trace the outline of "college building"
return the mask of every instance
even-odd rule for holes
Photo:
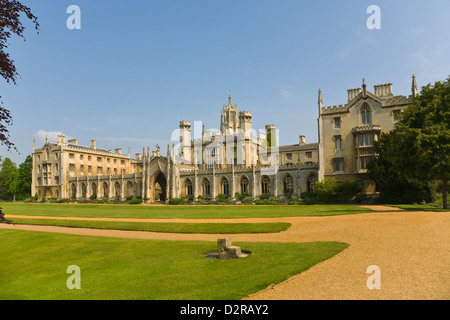
[[[140,197],[147,203],[163,203],[172,198],[215,199],[222,195],[231,199],[241,194],[254,199],[264,198],[281,199],[289,197],[300,198],[302,192],[313,191],[317,182],[329,178],[341,181],[349,179],[362,181],[363,193],[375,193],[375,184],[367,177],[367,164],[374,155],[373,144],[382,133],[393,129],[401,112],[412,104],[417,91],[416,79],[413,75],[411,96],[393,95],[392,83],[375,85],[373,93],[368,91],[364,79],[361,87],[347,90],[348,98],[346,104],[324,108],[320,89],[318,100],[318,122],[319,142],[307,144],[305,136],[299,135],[298,144],[278,145],[278,130],[274,124],[266,124],[264,132],[257,132],[252,126],[252,115],[250,111],[239,111],[236,104],[232,103],[230,94],[221,111],[220,131],[206,130],[201,122],[179,121],[179,127],[171,136],[177,140],[167,146],[166,153],[157,145],[154,151],[148,147],[132,157],[129,148],[126,154],[122,153],[122,149],[108,150],[97,148],[95,140],[91,140],[90,146],[79,145],[77,139],[66,140],[66,136],[60,135],[55,143],[47,140],[42,148],[37,148],[33,142],[32,194],[41,198],[108,199]]]

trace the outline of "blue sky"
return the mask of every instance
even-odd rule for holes
[[[148,146],[154,150],[157,143],[165,150],[173,130],[177,129],[180,120],[202,121],[207,128],[219,128],[221,106],[226,103],[228,89],[239,110],[251,110],[256,131],[271,122],[280,130],[280,144],[298,144],[298,135],[304,134],[307,142],[317,142],[317,91],[322,88],[324,105],[346,104],[348,89],[360,86],[364,77],[371,92],[376,84],[392,82],[394,94],[409,95],[411,91],[411,76],[416,74],[419,87],[428,83],[446,79],[450,73],[450,4],[449,0],[415,1],[367,1],[233,0],[225,1],[203,0],[114,1],[86,0],[53,0],[23,1],[39,18],[40,30],[38,35],[27,21],[26,42],[16,37],[10,41],[9,53],[15,61],[20,77],[16,86],[0,81],[0,91],[4,105],[10,108],[15,123],[9,129],[20,154],[0,146],[0,154],[20,164],[31,151],[34,138],[38,147],[43,146],[46,132],[52,138],[57,131],[76,139],[82,145],[90,145],[90,139],[96,139],[98,147],[108,149],[121,148],[125,151],[130,147],[133,155]],[[81,30],[68,30],[66,8],[77,4],[81,10]],[[365,23],[370,16],[366,11],[369,5],[378,5],[381,10],[381,30],[369,30]]]

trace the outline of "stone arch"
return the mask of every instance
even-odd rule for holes
[[[209,179],[206,177],[205,176],[202,180],[201,185],[202,196],[211,196],[211,185]]]
[[[75,183],[72,183],[71,186],[71,198],[76,199],[77,197],[77,187]]]
[[[103,198],[108,199],[109,199],[109,186],[107,182],[104,182],[102,187],[103,191]]]
[[[82,199],[86,199],[87,197],[87,187],[86,183],[83,182],[81,185],[81,197]]]
[[[158,170],[154,174],[151,181],[151,197],[153,202],[164,202],[167,198],[166,189],[167,191],[167,180],[165,176],[162,171]]]
[[[117,198],[121,198],[121,185],[117,180],[114,184],[114,196]]]
[[[311,173],[307,176],[306,181],[307,191],[310,192],[315,192],[315,186],[317,182],[317,174],[313,173]]]
[[[242,175],[239,180],[239,189],[241,194],[248,193],[249,195],[250,191],[250,182],[249,178],[245,175]]]
[[[135,196],[135,192],[133,183],[130,181],[129,180],[126,184],[125,193],[126,191],[126,197],[133,197]]]
[[[98,194],[98,192],[97,183],[93,182],[92,182],[91,186],[92,196],[94,196],[94,198],[97,198]]]
[[[185,196],[192,196],[193,194],[193,184],[190,178],[186,178],[184,181],[183,188],[183,192],[181,193]]]
[[[230,196],[230,185],[229,181],[227,177],[223,176],[220,180],[220,193],[224,195],[225,196]]]
[[[286,173],[283,177],[282,181],[283,185],[283,192],[285,196],[290,197],[291,197],[294,191],[295,181],[293,177],[290,173]]]
[[[260,180],[261,190],[261,194],[263,195],[267,195],[271,194],[271,180],[269,176],[265,175],[263,175]]]

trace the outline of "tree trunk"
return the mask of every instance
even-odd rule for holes
[[[446,209],[448,208],[447,201],[447,187],[448,181],[449,180],[445,179],[443,181],[443,208]]]

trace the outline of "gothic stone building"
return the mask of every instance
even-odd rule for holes
[[[146,203],[166,202],[171,198],[198,198],[216,199],[220,194],[234,199],[237,193],[256,199],[262,196],[281,199],[288,196],[297,198],[305,191],[313,191],[316,182],[330,177],[338,181],[349,179],[362,180],[364,193],[371,193],[375,191],[374,183],[367,178],[367,164],[373,156],[373,142],[377,140],[381,133],[393,129],[400,113],[412,103],[417,91],[417,86],[413,75],[412,96],[393,96],[391,84],[376,85],[373,93],[369,92],[363,80],[362,88],[348,89],[348,102],[344,105],[323,108],[322,94],[319,89],[319,116],[318,121],[319,143],[306,143],[304,135],[299,135],[299,144],[278,146],[278,131],[273,123],[266,125],[265,132],[256,132],[252,127],[252,114],[248,111],[239,111],[229,95],[228,103],[223,105],[220,122],[220,131],[205,130],[204,126],[195,121],[192,129],[190,121],[180,121],[176,135],[176,144],[168,145],[166,154],[162,154],[158,145],[153,152],[149,148],[131,158],[130,151],[124,155],[121,149],[107,150],[97,148],[93,139],[90,146],[80,146],[75,138],[66,142],[65,136],[58,136],[57,143],[46,142],[41,149],[33,148],[32,195],[38,194],[39,198],[65,198],[86,199],[92,197],[103,199],[142,197]]]

